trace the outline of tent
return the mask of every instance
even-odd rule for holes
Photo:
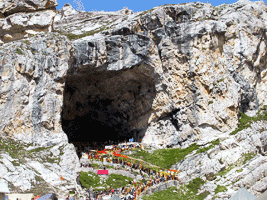
[[[266,200],[267,198],[267,191],[265,191],[262,195],[255,199],[258,200]]]
[[[47,194],[37,199],[40,200],[56,200],[57,199],[55,194],[51,193],[49,194]]]
[[[244,187],[242,187],[228,200],[255,200],[257,197],[248,192]]]

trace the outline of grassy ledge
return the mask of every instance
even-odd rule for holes
[[[116,189],[117,188],[123,187],[128,185],[131,180],[132,183],[133,179],[130,177],[125,176],[118,174],[110,174],[107,179],[105,179],[101,180],[99,175],[96,174],[92,172],[85,172],[81,171],[80,174],[80,179],[79,179],[81,183],[84,188],[90,188],[91,186],[96,189],[93,190],[98,190],[102,191],[103,190],[107,190],[110,188]],[[97,189],[97,187],[104,187],[104,189]]]
[[[134,151],[136,152],[132,154],[129,156],[140,159],[157,166],[161,168],[169,169],[171,166],[185,159],[185,155],[186,156],[191,153],[195,150],[197,150],[196,154],[197,153],[203,153],[213,148],[220,143],[219,139],[216,140],[211,142],[211,145],[207,147],[201,148],[200,147],[200,146],[195,143],[186,148],[182,149],[181,148],[165,149],[159,149],[152,152],[154,153],[150,153],[144,150]]]
[[[201,178],[196,178],[189,182],[189,183],[190,184],[181,186],[179,190],[174,186],[162,191],[156,192],[151,195],[142,197],[143,200],[160,200],[164,199],[177,200],[202,200],[206,198],[210,193],[207,191],[202,192],[204,193],[198,194],[197,195],[198,191],[205,182],[200,179]]]
[[[230,134],[233,135],[234,135],[240,131],[241,131],[246,128],[251,127],[251,123],[254,122],[262,120],[266,121],[267,119],[267,105],[264,105],[262,109],[258,110],[260,111],[258,112],[256,117],[250,117],[245,114],[241,112],[240,111],[240,116],[238,126],[239,127]]]

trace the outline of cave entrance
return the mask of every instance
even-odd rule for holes
[[[84,151],[84,147],[89,146],[93,149],[102,150],[106,144],[116,144],[119,142],[129,141],[132,137],[134,141],[141,142],[148,124],[148,119],[151,114],[152,103],[155,96],[155,86],[153,69],[148,66],[141,65],[118,71],[101,71],[103,72],[92,71],[77,75],[68,75],[66,81],[63,97],[63,107],[61,116],[62,128],[67,135],[70,143],[73,143],[77,149]]]

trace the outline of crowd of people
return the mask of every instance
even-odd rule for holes
[[[174,175],[178,170],[168,170],[160,168],[159,167],[157,171],[154,167],[153,169],[147,165],[146,167],[140,162],[135,162],[135,160],[126,156],[119,154],[124,151],[137,148],[142,148],[142,146],[134,143],[126,143],[123,145],[114,145],[109,149],[105,149],[102,151],[97,150],[88,152],[83,154],[83,158],[86,158],[92,161],[101,161],[104,163],[120,164],[118,165],[126,169],[132,173],[134,171],[138,171],[142,177],[142,181],[136,183],[134,182],[130,182],[131,186],[129,187],[123,187],[118,189],[114,189],[106,191],[106,190],[99,192],[95,190],[92,194],[93,199],[102,199],[102,197],[107,195],[116,194],[122,195],[124,200],[133,200],[145,190],[149,187],[158,184],[162,182],[166,182],[169,180],[178,180],[178,177]],[[90,163],[87,164],[81,163],[81,167],[93,167]],[[102,165],[100,168],[106,169],[106,165]]]
[[[133,185],[129,187],[123,187],[115,189],[106,190],[102,191],[93,191],[90,195],[91,199],[98,200],[102,200],[104,196],[108,196],[113,195],[123,196],[122,199],[125,200],[135,200],[137,196],[141,194],[142,192],[146,190],[150,187],[158,184],[162,182],[165,182],[172,179],[171,175],[166,177],[158,177],[154,179],[149,180],[145,180],[141,183],[134,183],[133,181]]]

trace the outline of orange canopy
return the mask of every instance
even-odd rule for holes
[[[113,151],[113,155],[119,157],[129,158],[129,157],[124,155],[118,154],[114,152]]]
[[[171,171],[175,172],[179,172],[181,171],[175,170],[168,170]]]

